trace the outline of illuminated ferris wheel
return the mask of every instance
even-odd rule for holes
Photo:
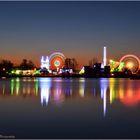
[[[136,73],[140,68],[140,61],[138,57],[134,55],[128,54],[130,55],[127,55],[123,56],[120,60],[120,62],[124,63],[124,68],[125,68],[129,69],[132,73]]]
[[[65,62],[65,58],[64,54],[63,54],[59,52],[56,52],[52,53],[49,57],[50,65],[50,69],[53,70],[59,69],[63,68]]]

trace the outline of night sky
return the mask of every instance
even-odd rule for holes
[[[118,60],[125,54],[136,54],[139,58],[140,48],[140,2],[120,2],[122,1],[114,2],[109,2],[91,1],[87,2],[81,1],[73,1],[69,2],[65,1],[57,2],[54,1],[50,2],[26,2],[28,1],[20,2],[2,2],[1,0],[0,5],[0,59],[9,59],[15,63],[19,63],[24,58],[31,59],[35,64],[39,65],[41,55],[49,55],[53,52],[58,51],[62,52],[67,57],[72,58],[76,58],[79,64],[80,65],[84,64],[88,64],[89,60],[96,56],[101,62],[102,56],[102,50],[103,46],[107,46],[108,52],[108,59],[112,58]]]

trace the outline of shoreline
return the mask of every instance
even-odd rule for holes
[[[109,78],[107,79],[114,78],[118,79],[121,78],[134,79],[140,79],[140,78],[134,78],[125,76],[127,77],[102,77],[98,76],[94,77],[88,76],[10,76],[6,77],[2,76],[4,77],[0,77],[0,79],[14,78],[65,78],[63,79],[68,78],[68,79],[71,78],[71,79],[78,78],[85,78],[92,79],[96,78],[94,79],[105,78]]]

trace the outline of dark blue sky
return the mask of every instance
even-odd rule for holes
[[[108,48],[108,59],[113,58],[117,60],[122,56],[126,54],[136,54],[139,58],[140,50],[140,2],[97,2],[96,1],[84,2],[85,1],[79,2],[74,1],[68,2],[64,1],[58,2],[49,2],[0,2],[0,59],[4,58],[9,59],[13,61],[20,62],[22,58],[31,59],[39,65],[39,58],[43,55],[49,55],[55,51],[59,51],[65,54],[65,56],[70,58],[74,57],[78,60],[79,64],[88,64],[89,59],[96,57],[100,60],[102,59],[102,48],[105,44]]]

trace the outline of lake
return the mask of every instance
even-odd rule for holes
[[[15,138],[83,138],[140,138],[140,80],[121,79],[105,78],[67,78],[12,78],[2,79],[0,81],[0,135],[7,136],[15,136]]]

